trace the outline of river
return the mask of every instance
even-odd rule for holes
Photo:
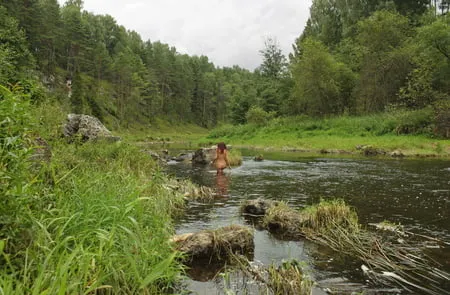
[[[220,195],[210,204],[191,202],[186,213],[176,224],[176,230],[178,234],[214,228],[232,224],[252,225],[238,211],[243,200],[261,198],[286,201],[291,207],[300,208],[317,203],[321,200],[340,198],[355,208],[361,224],[370,229],[372,223],[378,223],[386,220],[403,226],[404,230],[440,239],[446,246],[433,250],[433,257],[441,263],[443,270],[450,272],[450,161],[431,159],[387,159],[306,157],[302,154],[282,153],[263,155],[266,159],[260,162],[254,161],[252,155],[254,151],[243,150],[243,164],[229,171],[222,177],[217,177],[213,168],[209,166],[195,166],[190,163],[169,163],[166,168],[166,172],[179,178],[187,178],[198,184],[215,188]],[[339,281],[364,285],[366,282],[359,265],[337,258],[333,253],[306,241],[281,241],[272,237],[267,231],[256,229],[255,234],[255,246],[254,261],[263,264],[279,263],[284,259],[295,259],[304,261],[313,279],[317,281]],[[187,282],[188,288],[195,294],[222,294],[215,281],[195,278]]]

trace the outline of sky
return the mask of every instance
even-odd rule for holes
[[[127,29],[136,31],[144,41],[160,41],[176,47],[178,52],[193,55],[206,55],[215,65],[220,67],[237,65],[252,70],[259,66],[262,60],[259,51],[264,48],[264,42],[267,37],[275,38],[286,57],[292,50],[292,45],[303,30],[309,15],[309,10],[312,0],[84,0],[84,10],[99,14],[109,14],[121,25]],[[58,0],[62,5],[66,0]]]

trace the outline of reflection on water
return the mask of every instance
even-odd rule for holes
[[[341,198],[355,208],[362,224],[376,223],[386,220],[402,224],[407,231],[438,238],[450,244],[450,161],[426,160],[395,160],[300,158],[293,161],[266,160],[261,162],[254,161],[249,157],[244,157],[243,165],[236,168],[222,178],[217,178],[211,167],[196,167],[189,164],[169,165],[166,171],[179,177],[189,178],[197,184],[215,187],[219,195],[227,197],[217,199],[215,203],[209,204],[192,203],[186,214],[178,223],[176,227],[178,233],[192,232],[209,228],[216,228],[234,223],[253,225],[239,214],[239,207],[242,201],[260,197],[288,202],[293,207],[300,208],[317,203],[322,199]],[[336,261],[333,253],[327,253],[308,242],[293,242],[276,240],[265,231],[255,230],[255,260],[268,264],[290,258],[294,258],[309,263],[314,278],[321,279],[341,277],[364,282],[358,266],[348,261]],[[449,248],[433,249],[433,254],[443,265],[443,270],[450,271]],[[196,284],[200,293],[212,286],[200,287]]]
[[[228,195],[229,176],[225,174],[218,174],[215,176],[215,180],[216,190],[217,196],[227,197]]]

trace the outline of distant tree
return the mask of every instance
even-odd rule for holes
[[[265,45],[264,49],[260,50],[260,53],[263,59],[262,63],[259,69],[262,75],[269,78],[278,79],[282,77],[286,73],[287,67],[287,62],[286,58],[283,54],[281,49],[276,39],[270,37],[265,40],[264,45]]]
[[[410,108],[421,108],[442,99],[450,99],[450,60],[450,16],[443,16],[436,19],[433,23],[424,26],[418,29],[418,34],[412,40],[410,49],[413,53],[413,60],[415,68],[409,76],[407,84],[401,89],[400,96],[401,102],[406,106]]]
[[[4,7],[0,6],[0,84],[6,85],[9,82],[16,82],[25,77],[25,76],[35,65],[35,61],[28,48],[28,44],[26,38],[25,33],[19,29],[18,22],[15,18],[9,16],[7,11]]]
[[[312,4],[310,11],[311,26],[314,33],[314,37],[322,42],[326,45],[331,47],[339,43],[342,37],[342,24],[341,13],[337,5],[337,1],[321,0],[315,0]]]
[[[385,11],[377,11],[372,16],[359,22],[356,40],[357,44],[363,48],[363,53],[359,81],[356,88],[357,106],[359,112],[364,113],[383,111],[388,104],[396,103],[398,93],[401,87],[405,85],[407,77],[412,69],[411,62],[411,52],[403,47],[408,37],[412,35],[412,31],[407,18],[396,13]]]
[[[398,11],[399,12],[404,15],[415,15],[413,14],[419,15],[423,13],[427,10],[427,8],[429,5],[429,0],[413,0],[415,1],[407,0],[394,0],[396,7]]]
[[[354,107],[350,95],[354,85],[354,76],[350,69],[344,64],[336,61],[324,44],[312,38],[306,38],[302,44],[303,52],[302,56],[292,67],[292,74],[294,82],[294,86],[289,103],[291,114],[295,115],[300,114],[307,114],[315,116],[322,116],[334,114],[342,114],[345,110]]]
[[[57,54],[62,52],[59,51],[61,46],[62,33],[61,29],[62,25],[60,14],[60,7],[57,0],[39,0],[38,7],[39,16],[34,21],[34,26],[37,30],[37,34],[35,44],[35,53],[41,71],[47,76],[54,75],[57,67]]]

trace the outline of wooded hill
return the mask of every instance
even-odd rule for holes
[[[449,0],[392,1],[378,0],[313,0],[307,25],[296,41],[288,58],[284,56],[274,38],[269,38],[259,53],[263,59],[261,66],[253,71],[234,66],[221,68],[216,66],[205,56],[191,56],[177,52],[176,48],[158,41],[142,40],[140,35],[121,26],[110,15],[97,15],[83,10],[83,0],[68,0],[62,8],[56,0],[0,0],[0,84],[28,94],[34,103],[45,103],[49,97],[60,102],[73,112],[94,115],[110,127],[146,126],[158,118],[177,123],[193,123],[210,129],[220,123],[240,124],[273,117],[302,115],[315,116],[358,115],[397,110],[429,109],[429,124],[445,129],[450,119],[450,33]],[[71,82],[71,96],[69,92],[67,81]]]

